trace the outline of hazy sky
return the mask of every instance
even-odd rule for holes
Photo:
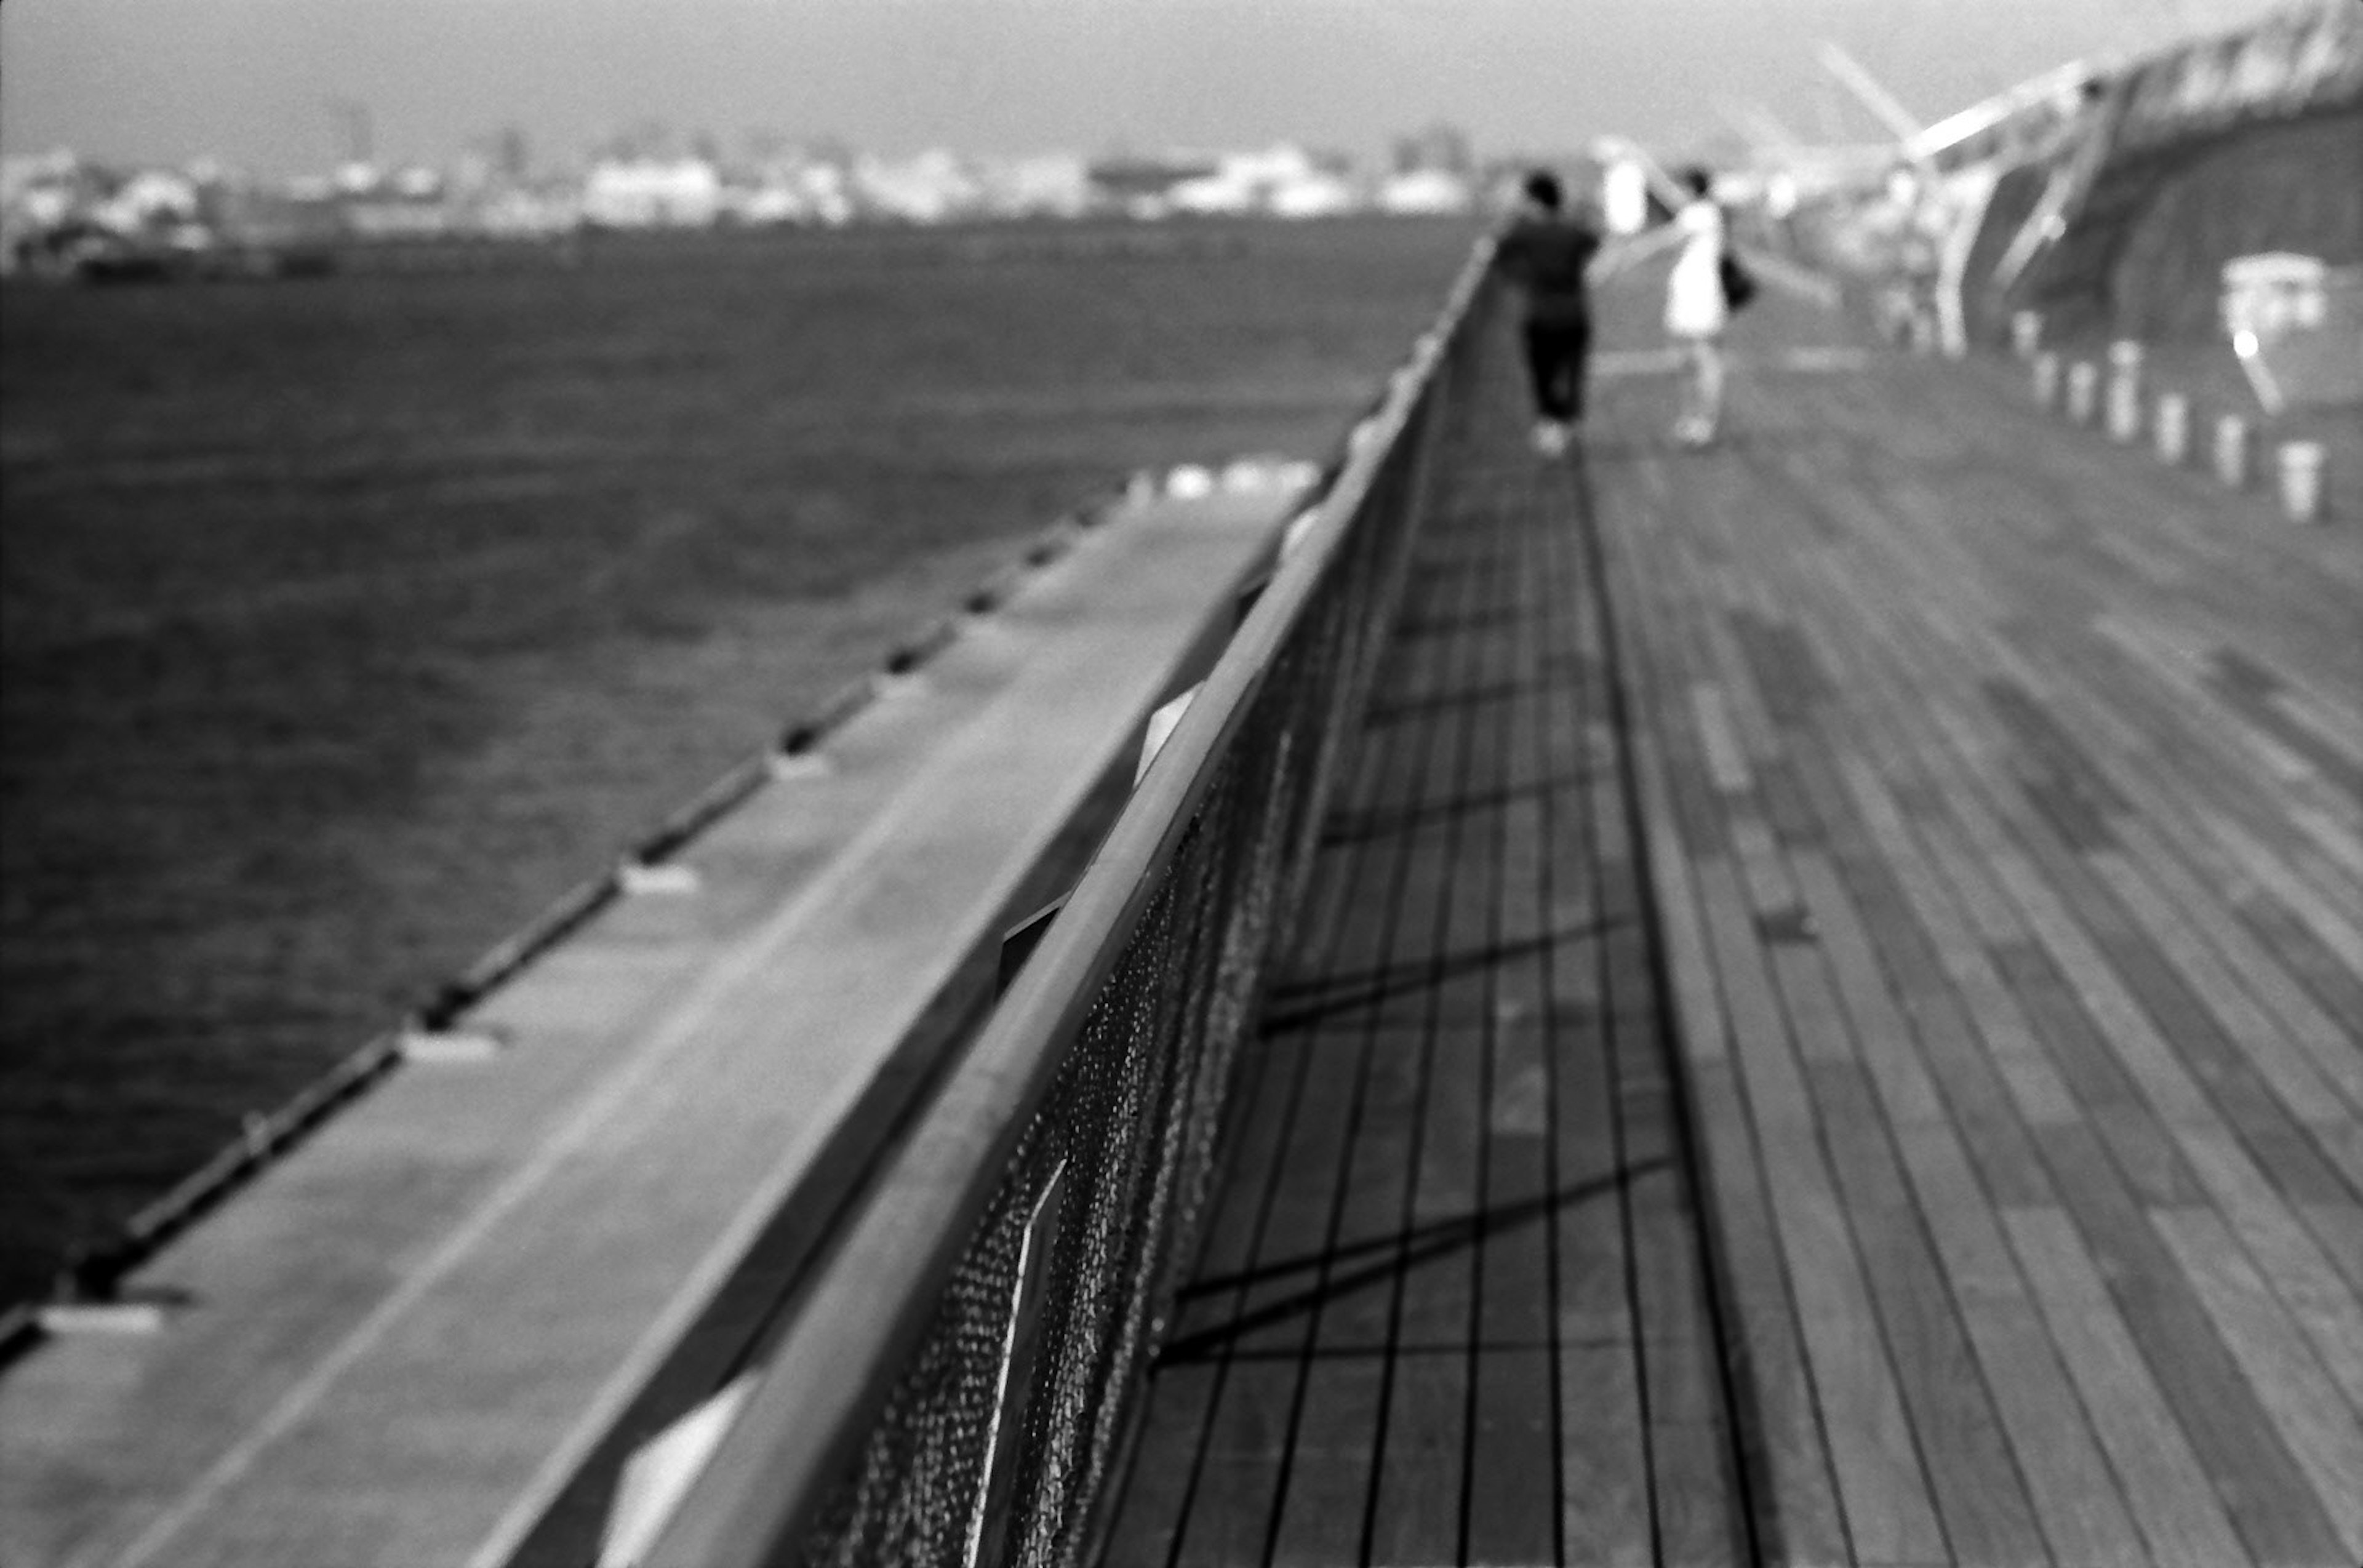
[[[754,126],[900,153],[937,145],[982,151],[1253,145],[1284,138],[1367,153],[1395,133],[1441,117],[1466,127],[1484,150],[1571,149],[1603,129],[1674,142],[1718,131],[1718,100],[1757,100],[1802,132],[1867,133],[1869,122],[1842,104],[1812,61],[1814,40],[1837,39],[1928,119],[2017,79],[2096,49],[2161,39],[2254,14],[2264,0],[10,0],[0,10],[0,144],[15,153],[63,146],[102,160],[178,160],[204,152],[268,172],[328,166],[343,145],[329,99],[367,103],[382,159],[438,161],[511,121],[526,128],[538,157],[556,161],[637,120],[712,130],[728,146]]]

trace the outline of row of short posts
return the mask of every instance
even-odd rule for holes
[[[2058,352],[2040,348],[2040,317],[2022,311],[2013,318],[2013,343],[2017,355],[2030,363],[2036,399],[2043,407],[2061,410],[2074,425],[2102,428],[2112,440],[2129,445],[2141,441],[2146,428],[2158,460],[2179,467],[2191,460],[2192,410],[2186,394],[2164,390],[2146,404],[2143,346],[2136,340],[2121,340],[2111,345],[2106,367],[2090,359],[2065,362]],[[2275,478],[2282,511],[2294,521],[2319,521],[2325,513],[2325,450],[2319,441],[2290,440],[2276,448]],[[2246,489],[2256,481],[2258,435],[2253,422],[2239,414],[2224,414],[2215,419],[2208,461],[2218,480],[2231,489]]]

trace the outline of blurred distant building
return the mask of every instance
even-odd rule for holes
[[[1085,160],[1072,154],[1058,153],[993,161],[979,169],[986,211],[996,217],[1073,218],[1082,216],[1093,205],[1093,186]]]
[[[1144,219],[1162,218],[1175,211],[1174,192],[1182,185],[1216,173],[1220,161],[1210,154],[1177,153],[1162,155],[1115,155],[1092,161],[1087,168],[1093,205],[1097,210]]]
[[[748,169],[727,183],[723,194],[724,214],[730,222],[752,226],[798,225],[837,227],[853,221],[858,207],[848,172],[835,165],[811,162],[793,153],[782,153]]]
[[[916,224],[937,224],[978,211],[982,204],[982,186],[962,160],[944,150],[931,150],[908,160],[859,159],[853,170],[853,187],[861,208],[871,216]]]
[[[115,171],[85,163],[63,150],[30,157],[11,157],[0,161],[0,270],[72,271],[88,260],[139,254],[159,257],[192,255],[211,248],[214,237],[205,221],[205,196],[197,181],[184,173],[162,170]]]
[[[185,176],[170,171],[144,170],[127,176],[105,198],[90,206],[89,216],[103,227],[128,235],[161,232],[195,222],[200,213],[197,187]]]
[[[349,165],[340,181],[339,208],[346,235],[362,240],[429,239],[451,235],[459,227],[453,204],[447,199],[444,177],[435,170],[415,167],[390,172],[366,171]]]
[[[1284,142],[1252,150],[1087,159],[1071,152],[968,157],[939,148],[903,159],[863,154],[833,140],[796,146],[772,131],[748,132],[733,155],[704,133],[684,137],[651,120],[610,139],[579,172],[535,174],[526,132],[512,124],[476,139],[446,168],[382,165],[357,134],[344,161],[325,172],[262,182],[199,159],[185,169],[105,170],[62,152],[7,157],[0,167],[0,265],[77,273],[88,260],[161,264],[164,275],[272,275],[332,267],[337,248],[356,243],[560,237],[587,227],[627,229],[788,225],[834,227],[867,220],[928,225],[978,219],[1071,219],[1101,214],[1155,218],[1182,214],[1309,218],[1358,211],[1446,213],[1466,210],[1473,202],[1466,139],[1444,126],[1402,139],[1393,172],[1373,178],[1345,156]],[[338,105],[348,122],[362,125],[353,105]]]
[[[595,226],[617,228],[696,228],[711,226],[724,210],[723,184],[719,172],[711,162],[696,158],[608,158],[595,162],[584,181],[581,206],[583,221]]]
[[[1400,216],[1449,215],[1470,211],[1476,203],[1475,184],[1466,174],[1437,169],[1421,169],[1394,173],[1380,183],[1375,204],[1381,211]]]
[[[349,233],[342,202],[332,193],[314,185],[277,188],[245,183],[227,185],[208,196],[213,226],[226,243],[266,250],[308,250],[343,240]]]
[[[805,206],[810,219],[830,226],[840,226],[852,221],[858,212],[849,164],[845,159],[810,155],[798,171],[793,186]]]
[[[583,224],[582,191],[575,182],[558,180],[510,182],[494,181],[454,202],[453,221],[460,232],[490,239],[536,239],[555,238],[574,232]]]
[[[1283,143],[1260,150],[1222,154],[1213,171],[1173,185],[1168,195],[1173,211],[1203,215],[1259,214],[1292,218],[1317,217],[1352,211],[1363,205],[1362,194],[1344,169],[1343,161],[1320,157],[1298,146]]]
[[[1359,210],[1367,205],[1362,188],[1347,174],[1335,169],[1316,167],[1304,174],[1274,184],[1269,192],[1263,210],[1278,218],[1304,219],[1338,216]]]
[[[11,154],[0,157],[0,271],[13,272],[36,262],[50,239],[75,217],[87,199],[83,171],[71,152],[61,150],[37,155]]]

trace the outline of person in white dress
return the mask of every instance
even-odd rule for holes
[[[1664,318],[1666,331],[1686,355],[1689,372],[1681,415],[1673,429],[1677,439],[1687,445],[1703,446],[1714,441],[1721,421],[1725,375],[1720,340],[1730,316],[1720,269],[1726,241],[1725,216],[1711,197],[1711,179],[1704,170],[1692,170],[1683,177],[1692,199],[1674,215],[1673,222],[1681,248],[1670,274]]]
[[[1711,198],[1712,178],[1705,170],[1687,172],[1678,185],[1682,200],[1670,222],[1645,235],[1614,243],[1592,271],[1598,284],[1669,248],[1680,248],[1669,276],[1663,322],[1681,356],[1684,376],[1681,413],[1672,431],[1677,441],[1701,448],[1714,441],[1722,417],[1726,373],[1720,341],[1733,310],[1725,290],[1723,265],[1728,241],[1724,213]]]

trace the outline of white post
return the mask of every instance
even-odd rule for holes
[[[2034,395],[2039,406],[2047,409],[2057,407],[2060,391],[2060,361],[2057,352],[2040,351],[2033,355],[2032,373]]]
[[[2068,373],[2067,413],[2069,419],[2079,425],[2091,425],[2096,417],[2099,387],[2099,367],[2091,361],[2080,361],[2070,366]]]
[[[2121,443],[2131,443],[2140,433],[2143,346],[2137,341],[2127,339],[2113,343],[2110,352],[2112,371],[2108,393],[2106,429],[2112,439]]]
[[[2021,310],[2013,314],[2011,326],[2013,349],[2015,356],[2023,360],[2029,360],[2035,357],[2040,345],[2042,320],[2040,313],[2030,310]]]
[[[2245,487],[2248,481],[2251,445],[2250,429],[2247,420],[2235,414],[2220,417],[2216,426],[2213,455],[2216,476],[2227,486],[2236,489]]]
[[[2153,434],[2157,454],[2162,462],[2179,466],[2187,462],[2190,432],[2190,406],[2188,396],[2179,393],[2162,393],[2158,396],[2153,425]]]
[[[2278,450],[2279,488],[2284,513],[2293,521],[2309,523],[2320,520],[2324,512],[2325,448],[2321,442],[2302,440],[2282,442]]]

